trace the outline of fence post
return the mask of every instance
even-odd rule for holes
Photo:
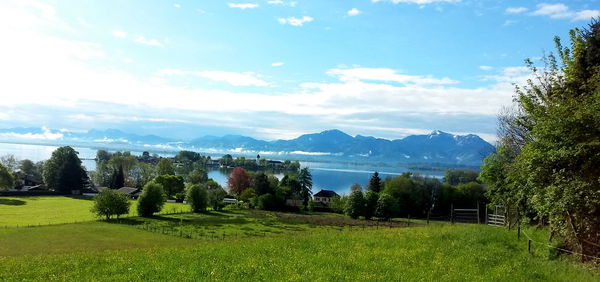
[[[531,253],[531,239],[528,239],[528,252]]]
[[[451,204],[451,213],[450,217],[452,225],[454,223],[454,219],[453,208],[453,204]]]
[[[430,217],[430,213],[431,209],[432,208],[428,209],[427,216],[427,225],[429,225]]]
[[[480,203],[481,202],[477,201],[477,221],[479,225],[480,223]]]
[[[487,226],[488,223],[488,208],[486,203],[485,208],[485,214],[484,221]]]

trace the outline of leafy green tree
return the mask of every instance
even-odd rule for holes
[[[15,158],[15,156],[11,154],[7,154],[0,157],[0,164],[3,164],[11,173],[15,172],[19,165],[19,162],[17,158]]]
[[[312,180],[312,176],[308,168],[306,167],[301,169],[298,175],[298,180],[300,184],[300,189],[301,187],[300,193],[301,199],[302,197],[304,207],[307,208],[308,202],[309,201],[312,194],[312,187],[313,183]]]
[[[600,194],[597,189],[600,185],[600,118],[600,55],[600,22],[594,19],[588,28],[572,30],[570,34],[571,40],[570,48],[564,48],[559,38],[555,39],[559,61],[551,54],[544,58],[545,68],[537,68],[530,59],[526,61],[536,79],[529,80],[527,84],[516,88],[516,98],[520,111],[517,116],[518,124],[526,128],[524,141],[519,147],[511,146],[511,138],[500,138],[500,145],[509,148],[486,159],[481,178],[491,187],[490,193],[495,200],[502,198],[510,199],[521,208],[533,210],[539,218],[548,220],[553,234],[568,242],[570,247],[584,254],[595,256],[600,255],[600,235]],[[507,183],[508,192],[498,186],[503,183]],[[499,176],[493,176],[494,171],[500,172]]]
[[[219,161],[219,164],[226,167],[232,166],[234,163],[233,157],[229,154],[225,154]]]
[[[130,176],[131,180],[135,187],[140,188],[144,187],[147,183],[153,180],[156,176],[156,171],[153,165],[141,162],[138,162],[135,167],[135,168],[130,171]]]
[[[43,176],[44,182],[49,189],[67,193],[73,190],[83,189],[88,182],[88,176],[84,169],[81,165],[81,161],[77,155],[79,153],[69,146],[64,147],[60,147],[53,152],[49,160],[44,163]]]
[[[273,193],[276,191],[271,191],[271,185],[270,185],[268,176],[264,173],[263,172],[259,172],[253,175],[253,185],[255,189],[257,195],[261,195],[269,193]]]
[[[197,168],[193,170],[187,175],[187,182],[189,183],[196,184],[200,184],[206,182],[208,179],[207,171],[202,168]]]
[[[277,205],[276,200],[273,194],[266,194],[258,196],[257,201],[257,208],[263,210],[273,210],[277,208]]]
[[[383,193],[381,193],[377,202],[375,215],[380,218],[387,220],[397,215],[398,206],[397,203],[393,197],[387,194]]]
[[[4,165],[0,163],[0,190],[8,190],[14,187],[14,181],[15,180],[13,175]]]
[[[257,196],[256,190],[253,188],[247,188],[249,189],[245,189],[238,197],[239,200],[246,202],[250,202],[253,197]]]
[[[147,217],[152,215],[161,211],[163,206],[166,201],[166,195],[162,186],[155,182],[148,182],[143,188],[142,192],[138,199],[137,211],[140,216]]]
[[[370,179],[369,181],[368,190],[378,193],[381,191],[382,186],[381,181],[381,179],[378,172],[374,172],[374,173]]]
[[[156,171],[157,175],[175,175],[175,171],[172,163],[169,159],[165,158],[161,158],[158,162],[156,166]]]
[[[207,191],[205,186],[200,184],[189,184],[187,188],[187,192],[186,199],[187,203],[191,206],[192,212],[196,213],[205,212],[207,208],[208,200],[208,196]]]
[[[222,209],[224,205],[223,200],[227,194],[227,193],[224,189],[219,186],[218,188],[208,190],[208,203],[210,207],[212,207],[213,210],[217,211]]]
[[[125,186],[125,178],[122,166],[117,168],[118,169],[114,169],[112,174],[111,179],[109,186],[109,188],[116,189],[118,189]]]
[[[109,189],[103,189],[99,194],[94,197],[94,203],[91,210],[95,214],[100,217],[105,217],[107,221],[113,216],[119,217],[121,215],[130,213],[129,212],[130,203],[127,195],[118,191]]]
[[[367,219],[371,219],[375,214],[379,197],[378,193],[377,193],[373,191],[368,191],[364,194],[365,202],[364,217]]]
[[[338,196],[334,196],[331,201],[330,208],[336,213],[344,213],[345,208],[348,197],[344,196],[342,197]]]
[[[108,162],[112,156],[112,154],[104,150],[98,150],[96,154],[96,160],[97,164],[99,164],[104,162]]]
[[[24,159],[19,162],[19,168],[21,172],[28,176],[34,176],[36,173],[36,168],[34,162],[28,159]]]
[[[153,180],[162,186],[168,198],[173,198],[176,194],[184,192],[185,188],[184,180],[182,176],[168,175],[159,175]]]
[[[357,219],[360,215],[364,214],[365,202],[365,200],[362,191],[353,191],[349,196],[344,210],[345,214],[354,219]]]

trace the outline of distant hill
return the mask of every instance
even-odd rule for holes
[[[55,131],[44,128],[13,128],[0,130],[0,141],[53,144],[72,144],[82,146],[88,145],[127,149],[134,148],[142,148],[168,150],[190,149],[198,151],[247,153],[256,152],[268,155],[301,155],[330,160],[348,160],[358,162],[380,162],[425,165],[454,165],[477,166],[481,165],[482,159],[494,150],[493,146],[476,135],[454,135],[437,130],[425,135],[413,135],[400,139],[392,140],[358,135],[353,137],[339,130],[328,130],[318,133],[306,134],[290,140],[264,141],[241,135],[209,136],[200,137],[187,142],[165,138],[154,135],[137,135],[114,129],[100,130],[93,129],[86,132]]]

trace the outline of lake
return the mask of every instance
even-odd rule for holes
[[[301,162],[301,167],[308,167],[313,177],[313,192],[315,193],[322,189],[333,190],[340,194],[349,194],[349,188],[352,184],[357,183],[365,187],[374,171],[378,171],[382,179],[399,175],[404,172],[409,171],[435,177],[441,178],[445,172],[441,170],[423,170],[409,169],[405,167],[378,166],[366,164],[357,164],[322,162]],[[29,159],[35,162],[49,159],[50,155],[58,146],[35,145],[0,143],[0,156],[10,154],[14,155],[17,159]],[[81,147],[73,147],[78,152],[84,166],[89,170],[94,170],[96,166],[94,159],[96,155],[96,149]],[[216,181],[225,188],[227,184],[227,171],[217,169],[208,171],[208,176]],[[163,156],[173,156],[173,154],[160,154]],[[141,155],[141,152],[132,152],[132,154]],[[275,174],[279,178],[283,177],[283,174]],[[218,158],[220,156],[210,156]]]

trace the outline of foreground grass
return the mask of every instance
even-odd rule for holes
[[[527,253],[526,240],[517,241],[515,234],[504,229],[478,225],[438,225],[404,228],[339,228],[276,220],[268,214],[258,215],[248,214],[248,221],[236,223],[242,227],[262,228],[263,224],[273,220],[281,226],[294,226],[298,228],[264,236],[228,237],[224,240],[207,240],[185,239],[170,235],[174,243],[166,248],[163,240],[166,236],[143,230],[134,225],[109,224],[100,222],[64,225],[83,232],[72,236],[83,238],[75,242],[69,237],[65,238],[65,248],[71,240],[72,252],[44,255],[15,254],[0,258],[0,280],[46,280],[50,279],[69,280],[293,280],[309,281],[338,280],[374,280],[391,281],[422,280],[526,281],[532,280],[569,281],[596,281],[600,278],[597,271],[567,259],[547,260],[545,250],[535,250],[533,254]],[[112,243],[123,246],[126,241],[118,241],[127,233],[138,241],[145,240],[155,242],[153,246],[138,246],[146,249],[102,251],[103,248],[90,247],[86,253],[81,253],[82,241],[89,241],[89,245],[121,229],[114,237],[120,238]],[[232,230],[232,220],[240,220],[241,212],[235,216],[215,217],[208,215],[189,215],[189,225],[200,222],[222,231]],[[15,228],[15,233],[36,229],[49,233],[59,225],[35,228]],[[42,237],[23,237],[44,242],[49,240]],[[90,234],[106,228],[103,234],[96,236]],[[9,237],[0,234],[0,240]],[[28,248],[18,244],[15,248]],[[57,229],[57,233],[68,230]]]
[[[17,226],[42,225],[68,223],[97,220],[96,216],[90,212],[93,202],[90,198],[53,196],[40,196],[38,197],[0,197],[0,228],[5,227]],[[166,203],[163,212],[167,213],[183,211],[189,210],[189,207],[182,204],[170,203]],[[131,201],[130,213],[129,216],[136,216],[136,211],[137,201]]]

